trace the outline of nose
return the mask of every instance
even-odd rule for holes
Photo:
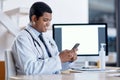
[[[47,27],[50,26],[50,22],[49,20],[46,24]]]

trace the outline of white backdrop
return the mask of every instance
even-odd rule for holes
[[[52,8],[53,12],[53,16],[52,23],[87,23],[88,21],[88,0],[23,0],[25,1],[21,0],[23,1],[19,0],[11,0],[13,1],[9,0],[5,0],[7,1],[4,1],[4,11],[20,7],[23,8],[27,8],[29,9],[32,4],[37,1],[43,1],[47,3]],[[23,18],[22,21],[25,25],[27,21],[23,21]],[[10,5],[13,4],[12,6]]]

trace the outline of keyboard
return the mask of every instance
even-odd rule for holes
[[[70,69],[75,70],[86,71],[100,71],[102,70],[98,68],[88,67],[75,67]]]

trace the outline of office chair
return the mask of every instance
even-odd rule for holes
[[[6,80],[8,80],[11,76],[15,76],[16,75],[16,71],[13,57],[11,50],[5,50],[5,68]]]

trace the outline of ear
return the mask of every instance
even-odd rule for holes
[[[33,23],[37,21],[36,15],[34,15],[31,17],[32,23]]]

